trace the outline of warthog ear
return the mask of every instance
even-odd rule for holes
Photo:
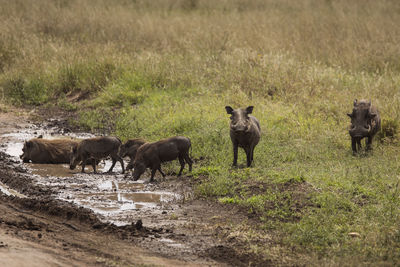
[[[352,113],[347,113],[347,117],[348,115],[351,119],[353,117]]]
[[[248,106],[246,109],[246,113],[249,114],[251,114],[253,110],[254,106]]]
[[[357,99],[355,99],[353,103],[354,106],[357,106]]]
[[[230,106],[226,106],[225,108],[227,112],[227,114],[232,114],[233,112],[233,108]]]

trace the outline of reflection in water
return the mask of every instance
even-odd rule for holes
[[[51,176],[64,177],[73,177],[74,173],[76,173],[76,170],[73,171],[69,169],[69,165],[65,164],[39,164],[27,163],[29,164],[25,164],[32,170],[32,173],[43,177]]]
[[[38,184],[42,184],[51,188],[58,193],[57,198],[75,203],[80,206],[91,209],[98,214],[101,219],[119,225],[129,224],[137,220],[140,212],[156,212],[162,208],[167,203],[180,199],[180,195],[174,193],[163,191],[149,191],[144,183],[139,181],[135,182],[123,177],[120,173],[122,169],[118,161],[115,166],[112,174],[93,174],[93,170],[90,165],[85,167],[86,174],[80,174],[81,168],[79,165],[75,170],[70,170],[68,164],[34,164],[32,163],[24,164],[32,174]],[[81,134],[77,135],[73,134],[67,136],[61,135],[53,135],[38,129],[35,130],[31,128],[23,132],[12,134],[3,135],[0,137],[4,145],[0,149],[11,156],[19,160],[19,156],[21,155],[24,141],[36,137],[41,134],[47,139],[64,138],[87,138],[93,136],[89,134]],[[2,184],[0,184],[0,191],[8,195],[15,195],[21,197],[26,197]],[[108,159],[98,164],[99,172],[106,171],[110,168],[112,161]]]

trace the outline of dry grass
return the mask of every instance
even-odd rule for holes
[[[317,61],[333,66],[339,65],[347,69],[355,70],[376,71],[399,70],[400,2],[387,0],[381,1],[325,1],[309,0],[295,1],[283,0],[279,1],[243,0],[222,1],[202,0],[115,1],[111,4],[105,0],[83,1],[44,0],[40,1],[8,1],[2,0],[0,14],[1,22],[1,45],[4,61],[25,63],[29,61],[40,65],[42,62],[67,60],[67,56],[85,57],[92,52],[93,46],[100,50],[106,49],[107,54],[123,54],[133,56],[144,51],[160,54],[171,53],[186,54],[191,56],[217,53],[231,53],[238,48],[263,54],[276,53],[288,53],[305,62]]]
[[[398,157],[400,150],[396,136],[400,120],[400,1],[345,0],[275,0],[148,0],[103,0],[69,1],[65,0],[13,1],[0,0],[0,95],[2,102],[33,105],[47,104],[78,112],[79,119],[73,122],[92,130],[115,134],[124,139],[139,137],[154,140],[175,134],[191,136],[193,144],[193,156],[205,159],[196,163],[193,178],[203,182],[196,189],[199,194],[220,198],[222,202],[234,203],[257,212],[264,227],[277,238],[276,247],[253,245],[249,237],[249,248],[283,265],[356,265],[362,262],[368,265],[397,265],[400,259],[399,224]],[[255,150],[255,168],[234,170],[227,169],[231,162],[230,142],[227,129],[228,119],[223,109],[226,104],[243,107],[252,103],[255,107],[255,113],[262,125],[262,140]],[[345,114],[351,110],[353,98],[371,98],[381,111],[385,130],[380,137],[383,141],[370,156],[352,157],[347,130],[349,120]],[[309,198],[314,208],[304,207],[294,213],[290,208],[293,203],[291,194],[272,190],[252,192],[245,186],[253,184],[279,184],[304,180],[318,190]],[[362,240],[349,237],[348,232],[361,232]],[[284,221],[299,215],[299,222]],[[275,205],[274,209],[265,209],[266,204]]]

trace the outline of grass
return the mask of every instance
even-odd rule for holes
[[[400,261],[400,207],[398,130],[400,119],[400,56],[399,45],[400,27],[399,4],[395,1],[318,1],[314,0],[286,1],[237,0],[227,1],[195,0],[115,1],[110,5],[108,1],[0,1],[0,90],[1,102],[22,106],[51,105],[78,114],[71,122],[89,131],[116,135],[123,139],[142,137],[151,141],[174,135],[184,135],[191,138],[193,146],[192,156],[196,159],[192,176],[197,182],[196,193],[228,205],[238,205],[259,223],[259,234],[245,227],[241,228],[249,249],[281,265],[397,265]],[[255,106],[254,114],[261,122],[262,138],[255,151],[254,168],[231,169],[232,151],[228,128],[229,118],[224,109],[227,104],[236,107]],[[383,131],[377,135],[372,153],[352,156],[347,128],[350,123],[346,113],[350,112],[354,98],[371,99],[381,112]],[[273,237],[273,243],[256,242],[264,231]],[[178,164],[167,164],[167,172],[177,172]],[[239,151],[239,164],[245,164],[244,152]],[[350,236],[351,231],[359,233],[359,237]]]

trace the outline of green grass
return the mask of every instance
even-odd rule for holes
[[[400,121],[400,67],[398,3],[394,1],[284,1],[163,1],[141,2],[116,1],[111,5],[101,0],[76,2],[46,1],[48,10],[58,11],[47,13],[27,1],[1,5],[4,34],[0,36],[0,100],[22,106],[51,105],[78,114],[73,123],[91,132],[116,135],[123,140],[142,137],[150,141],[176,135],[189,136],[193,143],[192,157],[196,160],[190,179],[196,180],[195,193],[227,205],[237,205],[259,223],[257,229],[243,228],[247,248],[268,258],[278,265],[398,265],[400,261],[400,223],[399,154],[398,130]],[[255,106],[254,114],[260,121],[263,136],[255,151],[253,168],[231,169],[233,155],[229,133],[229,118],[224,108],[227,104],[236,107]],[[371,99],[381,112],[383,131],[376,136],[373,152],[352,156],[347,128],[350,122],[345,113],[351,112],[354,98]],[[178,172],[178,164],[172,163],[166,166],[167,173]],[[239,164],[245,166],[245,154],[239,150]],[[272,236],[273,242],[261,243],[265,236]],[[349,232],[358,232],[360,237],[350,237]],[[11,13],[22,20],[13,20]]]

